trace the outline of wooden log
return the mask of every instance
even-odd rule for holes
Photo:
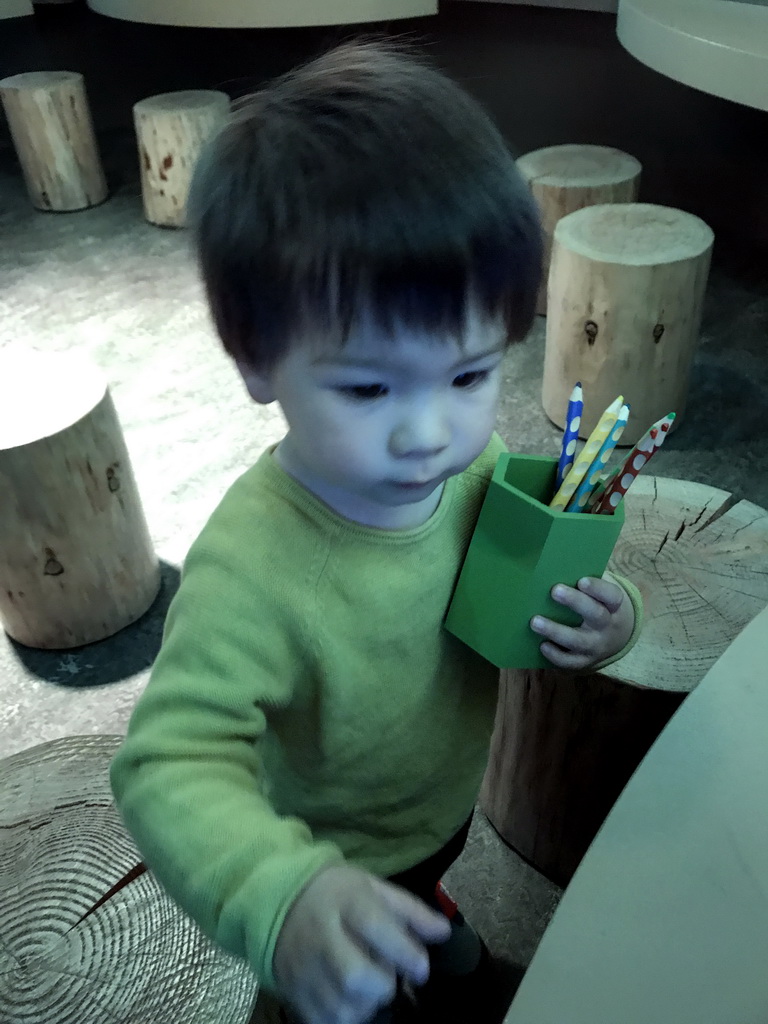
[[[66,649],[101,640],[138,619],[149,608],[160,589],[160,575],[120,425],[104,376],[95,367],[71,355],[10,350],[0,355],[0,621],[12,639],[34,648]]]
[[[640,640],[628,655],[599,673],[572,676],[556,669],[504,672],[489,762],[481,793],[481,806],[500,835],[541,872],[559,885],[566,885],[616,799],[669,718],[749,621],[768,603],[768,513],[750,502],[738,501],[726,492],[697,483],[640,475],[626,496],[626,522],[609,567],[633,580],[642,592],[646,620]]]
[[[642,167],[636,158],[618,149],[603,146],[567,144],[543,148],[523,155],[517,161],[517,166],[528,183],[539,208],[544,236],[544,254],[541,283],[537,301],[537,313],[546,315],[548,280],[552,246],[552,238],[556,224],[563,216],[590,205],[633,202],[637,200]]]
[[[635,203],[592,206],[567,215],[555,227],[549,282],[549,312],[547,317],[542,397],[545,413],[557,426],[564,427],[569,394],[577,380],[583,384],[586,395],[579,436],[588,437],[605,408],[621,393],[632,409],[620,444],[633,445],[655,421],[673,410],[677,415],[673,429],[679,426],[685,410],[691,367],[698,338],[714,235],[708,225],[692,214],[668,207]]]
[[[163,890],[150,872],[142,872],[115,891],[115,884],[140,858],[115,806],[109,784],[109,767],[123,736],[70,736],[36,746],[0,761],[0,879],[4,898],[0,902],[0,1017],[4,1024],[171,1024],[246,1024],[256,983],[247,963],[226,953],[208,938]]]
[[[230,109],[230,99],[225,93],[212,90],[192,90],[167,93],[149,97],[135,104],[133,110],[141,170],[142,192],[145,217],[151,223],[162,226],[181,227],[186,224],[186,204],[193,171],[204,142],[223,121]]]
[[[57,71],[39,71],[19,74],[0,80],[0,94],[30,199],[35,208],[45,211],[74,211],[97,205],[107,198],[108,190],[94,133],[83,76],[77,72]]]

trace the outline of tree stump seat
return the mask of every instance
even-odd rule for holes
[[[120,735],[70,736],[33,747],[0,761],[0,933],[0,1019],[4,1022],[55,1022],[59,1024],[214,1024],[246,1024],[253,1002],[257,982],[247,964],[218,949],[171,900],[148,871],[116,886],[140,857],[114,806],[108,775],[109,765],[123,739]]]
[[[83,75],[77,72],[63,71],[35,71],[10,76],[0,81],[0,95],[31,203],[39,210],[59,212],[80,210],[99,204],[107,198],[108,190],[93,126]]]
[[[215,90],[185,90],[149,96],[133,106],[134,123],[140,160],[143,207],[146,221],[155,225],[169,227],[182,227],[186,225],[188,195],[194,169],[204,142],[221,124],[231,109],[230,99],[226,93]]]
[[[714,237],[711,228],[699,218],[683,210],[653,204],[615,203],[588,206],[562,217],[555,226],[548,284],[548,305],[541,403],[547,416],[562,429],[565,423],[569,395],[577,381],[583,383],[585,399],[578,436],[587,439],[604,411],[620,394],[632,409],[620,445],[633,446],[654,422],[673,411],[677,415],[672,429],[678,429],[684,415],[692,363],[698,339]]]
[[[149,609],[160,589],[161,577],[122,431],[105,377],[96,366],[72,353],[44,352],[8,347],[0,356],[0,623],[15,641],[37,649],[70,649],[104,639],[138,619]]]
[[[642,168],[640,162],[631,155],[611,147],[581,144],[563,144],[542,148],[525,154],[517,159],[517,166],[530,188],[539,209],[544,237],[544,253],[541,282],[537,299],[536,313],[547,314],[547,288],[554,230],[560,218],[585,207],[597,204],[633,202],[637,200]]]
[[[768,603],[768,513],[754,504],[702,483],[640,475],[626,494],[625,525],[608,566],[639,586],[645,606],[645,625],[637,644],[624,658],[595,674],[572,675],[556,669],[508,670],[502,673],[499,703],[488,768],[481,793],[480,805],[501,837],[554,883],[566,885],[621,791],[674,712],[743,629]]]

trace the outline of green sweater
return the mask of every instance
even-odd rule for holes
[[[272,962],[276,940],[286,913],[304,885],[325,864],[347,860],[385,877],[406,869],[437,851],[471,814],[485,768],[496,707],[498,670],[441,627],[495,461],[504,447],[496,434],[484,453],[461,475],[447,480],[439,508],[422,527],[392,532],[344,520],[279,468],[269,450],[230,489],[188,553],[179,590],[168,612],[162,648],[110,772],[118,808],[149,868],[176,902],[222,947],[248,960],[265,989],[274,989]],[[641,616],[636,588],[622,580],[636,605],[637,633]]]

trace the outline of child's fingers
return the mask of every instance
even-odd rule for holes
[[[593,659],[589,655],[565,650],[557,645],[545,640],[540,646],[541,653],[556,667],[568,671],[579,671],[589,665]]]
[[[554,621],[542,616],[534,616],[530,624],[532,630],[568,653],[585,654],[589,640],[578,627],[571,627]]]
[[[624,593],[621,587],[607,580],[590,577],[584,577],[578,581],[578,590],[593,598],[608,609],[611,614],[615,613],[621,605]]]
[[[400,975],[417,985],[424,984],[429,974],[429,960],[425,944],[445,940],[450,934],[450,924],[445,916],[433,910],[408,892],[385,882],[379,882],[379,892],[382,897],[376,914],[369,908],[351,908],[344,922],[382,963],[389,965]]]
[[[587,626],[593,629],[603,629],[607,624],[611,613],[604,603],[597,599],[590,590],[588,593],[560,584],[554,587],[551,593],[554,600],[576,612]]]
[[[438,943],[446,940],[451,934],[450,921],[439,911],[435,910],[407,890],[382,880],[378,880],[379,889],[387,905],[395,914],[403,919],[408,929],[412,931],[425,943]]]

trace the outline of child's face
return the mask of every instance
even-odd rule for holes
[[[394,337],[384,336],[371,324],[354,331],[343,347],[329,340],[299,341],[266,375],[255,375],[241,368],[253,396],[260,402],[279,401],[290,430],[274,454],[282,467],[345,518],[386,529],[409,528],[427,520],[437,506],[445,479],[464,470],[485,449],[494,428],[500,381],[500,366],[505,349],[503,324],[470,316],[461,344],[454,340],[440,340],[405,329],[396,331]]]

